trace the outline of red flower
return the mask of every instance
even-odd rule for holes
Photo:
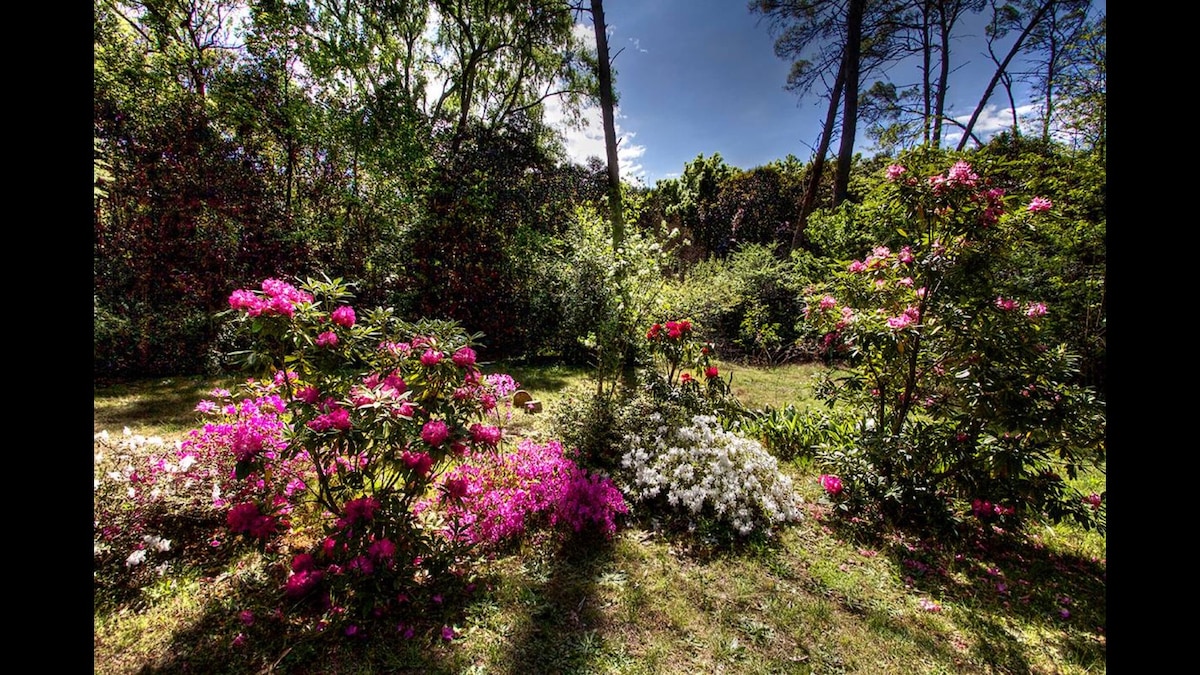
[[[705,373],[706,377],[710,379],[718,377],[718,368],[715,366],[710,366],[705,369]]]

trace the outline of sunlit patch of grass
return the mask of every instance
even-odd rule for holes
[[[217,387],[232,390],[245,381],[243,376],[230,375],[221,377],[187,376],[147,379],[115,384],[94,386],[94,432],[106,430],[117,434],[127,427],[134,433],[149,436],[177,436],[198,425],[199,416],[194,407],[201,400],[210,397],[210,392]]]

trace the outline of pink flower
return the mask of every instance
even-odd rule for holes
[[[465,368],[476,364],[476,352],[469,347],[465,346],[455,352],[452,357],[453,364],[461,368]]]
[[[495,448],[502,438],[503,432],[502,428],[495,426],[485,426],[477,423],[471,426],[472,438],[474,442],[486,445]]]
[[[1098,510],[1102,502],[1102,496],[1096,493],[1092,493],[1082,500],[1089,504],[1093,510]]]
[[[910,246],[904,246],[897,255],[897,259],[902,263],[909,264],[915,260]]]
[[[420,363],[428,368],[436,365],[441,361],[443,354],[439,351],[431,349],[427,349],[420,358]]]
[[[956,183],[968,186],[974,186],[979,176],[973,172],[970,164],[964,161],[959,161],[952,166],[947,175],[947,183]]]
[[[400,458],[408,468],[412,470],[418,475],[422,477],[426,476],[432,468],[432,460],[431,456],[423,452],[418,452],[402,451]]]
[[[826,295],[820,300],[819,305],[820,309],[825,310],[834,308],[836,306],[837,302],[835,298],[829,295]]]
[[[1052,202],[1048,199],[1041,197],[1034,197],[1030,202],[1027,208],[1030,213],[1038,213],[1048,211],[1052,208]]]
[[[449,436],[449,430],[445,421],[439,419],[429,421],[424,424],[421,433],[421,438],[430,445],[435,447],[439,446],[447,440]]]
[[[308,385],[296,391],[296,398],[310,405],[316,404],[319,399],[320,394],[316,387],[311,385]]]
[[[316,339],[316,345],[319,347],[335,347],[338,343],[338,338],[336,334],[331,331],[327,331],[318,335]]]
[[[865,271],[867,268],[866,264],[861,261],[855,260],[849,265],[848,271],[852,273],[859,273]]]
[[[889,181],[895,181],[908,170],[905,167],[897,164],[894,164],[887,167],[886,176]]]
[[[254,624],[254,613],[250,610],[242,610],[239,614],[239,620],[244,624],[248,626]]]
[[[681,374],[681,383],[687,383],[693,381],[693,377],[689,373],[685,372]]]
[[[1037,302],[1029,305],[1026,311],[1026,315],[1030,318],[1035,318],[1043,316],[1047,313],[1047,306],[1043,303]]]
[[[448,641],[452,641],[457,635],[455,629],[449,626],[444,626],[441,630],[441,636],[443,640]]]
[[[710,366],[705,369],[705,376],[710,379],[718,377],[718,368],[715,366]]]
[[[343,305],[334,310],[330,318],[333,323],[349,328],[354,326],[356,321],[356,316],[353,308],[347,305]]]
[[[822,474],[819,479],[822,487],[827,493],[833,496],[840,494],[843,490],[843,484],[840,478],[836,475]]]
[[[1006,299],[1000,296],[998,296],[994,302],[996,307],[1004,311],[1010,311],[1016,309],[1018,305],[1016,301],[1011,299]]]
[[[396,552],[396,545],[388,539],[381,539],[372,543],[367,553],[378,562],[382,562],[392,559]]]
[[[926,611],[935,613],[943,611],[940,604],[934,601],[923,598],[918,601],[919,606]]]

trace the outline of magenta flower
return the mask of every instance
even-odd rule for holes
[[[428,368],[437,365],[444,355],[441,352],[431,349],[427,349],[420,358],[420,363]]]
[[[333,323],[349,328],[354,326],[356,321],[356,316],[353,308],[347,305],[342,305],[333,311],[330,318]]]
[[[897,164],[894,164],[887,167],[886,176],[889,181],[895,181],[908,170],[905,167]]]
[[[1030,213],[1038,213],[1048,211],[1052,208],[1052,202],[1048,199],[1041,197],[1034,197],[1030,202],[1027,208]]]
[[[705,376],[710,379],[718,377],[718,368],[714,366],[710,366],[705,369]]]
[[[319,347],[335,347],[338,343],[338,338],[336,334],[331,331],[327,331],[318,335],[316,339],[316,345]]]
[[[444,420],[437,419],[426,422],[423,426],[421,433],[421,438],[430,445],[435,447],[439,446],[447,440],[449,436],[449,429]]]
[[[447,641],[451,641],[457,637],[457,633],[453,627],[449,626],[444,626],[441,630],[441,636],[443,640]]]
[[[836,475],[822,474],[819,479],[822,487],[826,492],[832,496],[835,496],[839,494],[843,491],[843,484],[840,478]]]
[[[1037,302],[1029,305],[1026,311],[1026,315],[1030,318],[1037,318],[1043,316],[1047,313],[1047,306],[1043,303]]]
[[[1018,303],[1014,300],[1010,299],[1006,299],[1000,296],[998,296],[994,302],[996,307],[1004,311],[1012,311],[1018,307]]]
[[[958,161],[952,166],[947,175],[946,183],[955,183],[967,186],[974,186],[979,177],[972,169],[969,163],[962,161]]]
[[[825,310],[834,308],[837,303],[836,299],[832,296],[826,294],[819,302],[819,306],[821,310]]]
[[[253,624],[255,618],[253,612],[250,610],[242,610],[239,614],[239,620],[244,624],[248,626]]]
[[[452,357],[453,364],[461,368],[465,368],[476,364],[476,352],[469,347],[465,346],[455,352]]]
[[[1092,493],[1083,499],[1084,502],[1089,504],[1093,510],[1098,510],[1102,503],[1102,496],[1096,493]]]

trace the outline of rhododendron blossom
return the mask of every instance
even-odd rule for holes
[[[474,350],[469,347],[464,346],[455,352],[452,356],[453,363],[460,368],[464,368],[475,365],[476,361],[476,354]]]
[[[319,347],[335,347],[338,343],[338,337],[333,331],[327,331],[318,335],[314,343]]]
[[[430,445],[435,447],[439,446],[449,438],[450,432],[448,427],[445,421],[438,419],[427,421],[423,426],[420,435],[423,440]]]
[[[894,181],[900,178],[907,170],[904,166],[896,164],[888,166],[886,170],[886,178],[890,181]]]
[[[1030,202],[1027,208],[1030,213],[1039,213],[1049,211],[1052,207],[1052,202],[1048,199],[1041,197],[1034,197]]]
[[[828,474],[822,474],[819,479],[822,487],[829,495],[836,496],[843,491],[843,484],[839,476]]]
[[[353,308],[347,305],[343,305],[334,310],[329,319],[334,323],[346,327],[353,327],[356,322],[356,316]]]

